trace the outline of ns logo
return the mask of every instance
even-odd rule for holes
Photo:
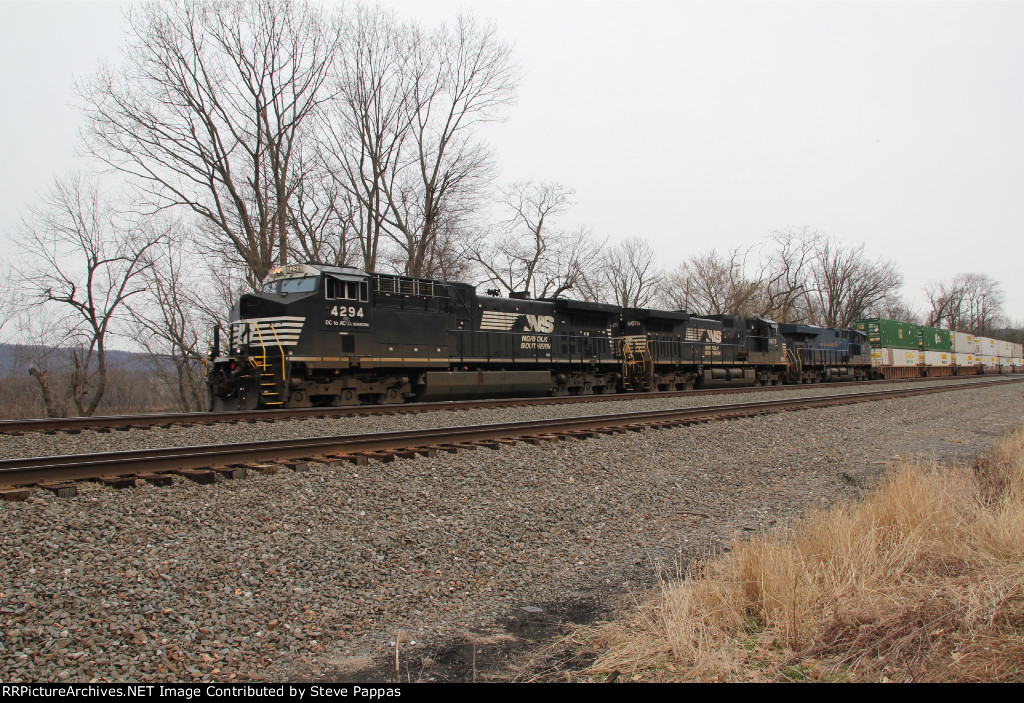
[[[554,320],[553,316],[543,315],[525,315],[526,321],[525,331],[530,332],[546,334],[550,334],[553,330],[554,326]]]

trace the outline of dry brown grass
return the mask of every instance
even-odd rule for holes
[[[900,466],[863,501],[811,515],[788,530],[733,544],[731,552],[696,563],[684,579],[664,586],[662,593],[624,622],[603,626],[589,633],[591,642],[606,652],[588,672],[598,678],[617,670],[621,679],[676,680],[1024,681],[1024,433],[1023,429],[1001,440],[971,467],[949,467],[909,464]]]

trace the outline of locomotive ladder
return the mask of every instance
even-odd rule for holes
[[[796,348],[787,347],[785,351],[787,359],[787,365],[792,377],[792,372],[795,371],[797,379],[802,376],[803,362],[800,350]]]
[[[624,368],[623,381],[626,390],[649,390],[653,384],[651,360],[648,341],[644,338],[632,339],[627,337],[622,340],[623,364]]]
[[[287,390],[286,367],[286,361],[283,346],[276,332],[275,326],[271,323],[269,328],[274,337],[280,352],[281,366],[279,380],[273,363],[268,357],[266,344],[258,323],[255,327],[261,348],[261,355],[253,357],[256,362],[259,373],[260,397],[264,404],[270,406],[280,406],[284,404],[282,394]]]

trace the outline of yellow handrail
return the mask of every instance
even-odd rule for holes
[[[282,384],[283,384],[282,393],[286,392],[287,386],[287,378],[285,353],[283,349],[283,345],[280,340],[278,335],[277,335],[275,326],[271,322],[270,329],[274,336],[280,351],[281,356]]]
[[[261,331],[260,331],[258,323],[249,323],[254,324],[256,332],[260,342],[262,354],[261,359],[261,368],[265,370],[266,366],[266,347]]]

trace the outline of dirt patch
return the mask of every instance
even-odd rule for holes
[[[404,682],[489,682],[516,681],[566,681],[567,671],[581,669],[592,663],[597,655],[565,639],[580,626],[611,618],[620,600],[619,595],[605,594],[601,596],[586,596],[515,608],[491,628],[467,631],[458,636],[433,643],[399,646],[398,651],[398,678]],[[392,654],[371,659],[362,659],[363,667],[355,671],[351,666],[340,666],[324,672],[322,679],[342,683],[375,682],[392,682],[396,680],[395,656]]]

